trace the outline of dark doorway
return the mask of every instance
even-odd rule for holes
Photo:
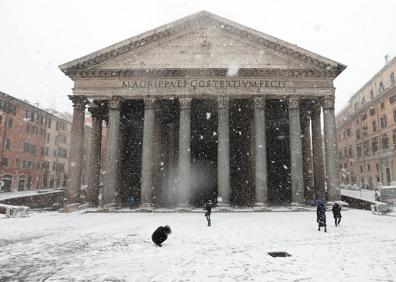
[[[280,205],[289,204],[291,201],[291,188],[290,165],[290,153],[289,134],[288,111],[286,102],[282,100],[267,100],[266,107],[266,130],[267,152],[268,189],[268,199],[271,204]]]
[[[191,105],[191,159],[192,163],[191,170],[191,186],[193,193],[191,200],[193,205],[197,206],[201,206],[209,200],[215,201],[217,197],[217,131],[218,126],[216,100],[193,99]]]

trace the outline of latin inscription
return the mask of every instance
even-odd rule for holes
[[[185,79],[183,80],[140,80],[122,81],[122,88],[136,89],[161,88],[194,88],[192,89],[201,88],[267,88],[286,88],[286,81],[278,80],[254,80],[246,79],[224,80],[193,80]]]

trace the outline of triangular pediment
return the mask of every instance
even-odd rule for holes
[[[281,40],[238,24],[207,12],[203,11],[126,40],[60,66],[67,75],[77,71],[102,70],[165,69],[234,68],[283,69],[301,69],[333,72],[337,76],[346,66]]]
[[[122,69],[147,68],[151,69],[156,68],[261,68],[275,68],[284,69],[288,68],[299,69],[303,69],[312,68],[308,64],[289,57],[278,54],[272,49],[261,46],[250,41],[228,33],[218,28],[216,28],[210,27],[201,27],[173,36],[120,56],[106,62],[93,66],[94,69]]]

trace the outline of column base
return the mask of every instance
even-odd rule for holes
[[[75,212],[73,211],[78,211],[79,207],[82,204],[78,203],[66,203],[68,204],[64,204],[64,206],[61,212],[68,213]]]
[[[190,212],[194,209],[193,208],[190,204],[178,204],[176,208],[175,207],[174,211],[179,212]]]
[[[232,212],[233,210],[233,208],[231,208],[230,204],[220,203],[218,203],[217,206],[217,211],[224,212]]]
[[[154,207],[152,203],[142,203],[138,208],[137,206],[136,211],[143,212],[153,212],[155,208]]]
[[[253,208],[253,211],[258,212],[272,211],[271,210],[267,204],[265,204],[260,202],[256,202]]]
[[[301,203],[297,203],[293,202],[292,204],[291,202],[291,205],[289,209],[292,211],[307,211],[310,209],[308,208],[302,204]]]
[[[91,208],[98,208],[99,206],[99,204],[97,203],[88,202],[88,207]]]

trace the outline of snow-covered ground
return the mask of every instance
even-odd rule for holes
[[[314,212],[225,213],[212,213],[213,227],[207,227],[203,214],[193,213],[141,213],[85,214],[35,213],[27,218],[0,219],[0,281],[396,281],[396,217],[376,216],[367,211],[349,210],[343,212],[341,227],[334,227],[331,212],[327,213],[328,233],[317,231]],[[170,225],[173,232],[162,248],[152,245],[151,235],[155,228],[166,224]],[[274,258],[268,255],[269,251],[287,251],[292,257]]]

